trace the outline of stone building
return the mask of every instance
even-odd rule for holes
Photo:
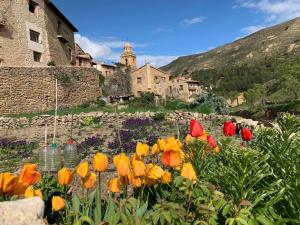
[[[95,63],[93,67],[97,69],[97,70],[101,72],[102,75],[106,78],[113,75],[116,70],[116,65],[112,65],[103,63]]]
[[[154,93],[157,98],[159,99],[166,100],[167,96],[168,96],[168,92],[170,80],[170,75],[167,73],[154,67],[149,64],[145,64],[145,65],[131,73],[131,89],[134,96],[140,96],[142,92],[145,92]]]
[[[130,43],[125,43],[124,50],[124,51],[121,56],[120,61],[120,63],[129,67],[133,70],[136,70],[137,68],[136,56],[134,52],[133,51],[132,47]]]
[[[84,52],[81,47],[77,44],[75,44],[76,60],[76,66],[85,67],[93,67],[94,64],[92,56],[88,53]]]
[[[169,88],[169,97],[175,99],[179,99],[186,102],[191,102],[193,99],[193,95],[199,94],[203,92],[203,90],[201,86],[200,85],[199,81],[197,81],[185,78],[186,77],[178,77],[171,80]]]
[[[0,2],[0,64],[6,66],[28,66],[32,67],[41,66],[45,66],[50,63],[57,65],[70,65],[75,64],[75,51],[74,32],[78,32],[76,28],[50,0],[2,0]]]

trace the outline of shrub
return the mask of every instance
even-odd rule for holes
[[[153,120],[156,121],[161,121],[165,120],[166,115],[164,114],[166,113],[160,112],[156,113],[155,114],[153,117]]]
[[[146,93],[141,93],[141,96],[135,98],[129,102],[129,107],[136,108],[147,108],[153,106],[155,106],[155,97],[154,93],[148,93],[144,92]]]
[[[190,106],[186,103],[180,100],[174,100],[170,101],[167,101],[166,104],[165,108],[169,110],[187,110],[189,107]]]

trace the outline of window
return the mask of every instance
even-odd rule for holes
[[[68,49],[69,53],[69,57],[71,61],[73,59],[72,54],[72,49],[70,48]]]
[[[180,85],[180,91],[183,91],[183,85]]]
[[[29,4],[28,2],[29,6],[28,4],[29,8],[29,11],[32,13],[36,13],[36,9],[38,4],[36,2],[29,0]]]
[[[83,59],[79,58],[79,64],[80,68],[82,65],[82,60]]]
[[[41,58],[42,54],[38,52],[34,51],[33,52],[33,57],[35,62],[41,62]]]
[[[30,40],[37,43],[40,43],[40,33],[36,32],[37,31],[30,30]]]
[[[140,77],[137,78],[137,83],[140,84],[142,83],[142,78]]]

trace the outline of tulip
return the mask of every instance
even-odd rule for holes
[[[108,157],[104,154],[100,153],[98,153],[94,156],[93,163],[93,167],[96,172],[102,172],[106,171],[109,165]]]
[[[84,178],[83,182],[83,186],[87,189],[91,189],[95,186],[97,178],[96,174],[92,172],[93,173],[91,173],[86,177]]]
[[[181,176],[186,178],[192,181],[196,180],[197,176],[196,178],[196,174],[191,163],[185,163],[182,168],[181,172]]]
[[[110,192],[117,193],[121,191],[121,187],[120,180],[117,178],[113,178],[115,179],[111,179],[108,184],[108,189]]]
[[[127,156],[123,153],[121,153],[121,154],[114,157],[114,164],[116,167],[117,171],[120,177],[121,176],[128,176],[130,168],[130,162]]]
[[[204,132],[200,137],[199,135],[198,139],[204,142],[208,142],[207,141],[208,134],[204,131]]]
[[[217,146],[217,143],[213,136],[209,135],[207,137],[207,142],[209,147],[213,149],[214,148]]]
[[[216,146],[215,149],[215,153],[218,154],[222,151],[221,150],[219,146]]]
[[[182,144],[179,140],[174,138],[175,137],[170,137],[172,138],[168,138],[165,146],[164,151],[168,151],[171,150],[176,151],[180,151],[182,148]]]
[[[252,140],[252,136],[253,138],[251,131],[249,129],[245,128],[243,128],[241,132],[241,134],[243,141],[247,142],[248,141]]]
[[[28,187],[25,192],[24,195],[25,198],[29,198],[38,196],[39,197],[42,199],[43,199],[43,195],[40,189],[34,190],[35,189],[31,186],[28,186]]]
[[[200,123],[193,119],[193,120],[190,121],[190,133],[192,137],[199,137],[203,134],[204,130],[203,126]]]
[[[76,171],[78,175],[82,178],[84,178],[88,175],[89,171],[89,165],[87,161],[83,162],[81,162],[77,167]]]
[[[159,149],[163,151],[165,147],[166,144],[166,140],[164,139],[159,139],[157,142]]]
[[[154,144],[151,149],[151,154],[154,155],[159,154],[160,153],[160,149],[158,144]]]
[[[72,181],[72,177],[73,175],[71,170],[65,167],[63,168],[62,169],[58,171],[58,182],[59,184],[64,186],[65,185],[69,185]]]
[[[194,140],[194,137],[193,137],[189,134],[188,134],[185,139],[185,142],[188,146],[191,142],[192,141]]]
[[[231,137],[235,135],[236,131],[236,128],[234,124],[230,121],[225,121],[227,122],[224,122],[223,128],[223,132],[225,136]]]
[[[162,177],[162,183],[167,184],[171,182],[172,180],[172,176],[170,172],[165,171]]]
[[[30,185],[34,185],[40,181],[41,179],[41,174],[37,171],[37,167],[36,164],[25,164],[23,168],[20,176],[19,179],[21,182]]]
[[[23,195],[28,187],[30,185],[26,184],[25,184],[18,179],[16,183],[12,189],[8,194],[12,196],[15,195]],[[0,191],[1,193],[1,189],[0,187]],[[1,184],[1,180],[0,182]]]
[[[161,155],[161,160],[163,164],[163,165],[171,167],[176,167],[181,165],[182,159],[182,151],[176,151],[170,150],[172,151],[167,151],[163,152],[162,157]]]
[[[7,193],[11,191],[16,184],[17,182],[17,178],[14,174],[10,173],[4,173],[0,175],[1,176],[0,180],[1,184],[0,185],[0,189],[2,193]]]
[[[131,161],[138,160],[142,160],[141,157],[140,157],[135,153],[134,153],[131,158]]]
[[[65,207],[65,203],[64,199],[59,196],[53,196],[52,199],[52,210],[54,211],[58,211],[64,208]]]
[[[149,146],[146,144],[145,144],[138,142],[136,146],[136,153],[139,157],[148,156],[149,152]]]
[[[136,177],[144,176],[145,174],[146,167],[144,163],[143,162],[138,160],[134,160],[132,163],[134,174],[135,178]]]
[[[153,165],[149,170],[147,174],[147,178],[151,179],[156,180],[160,179],[163,175],[164,173],[163,169],[159,166],[157,165]]]
[[[128,176],[128,179],[131,184],[135,187],[141,187],[142,185],[142,181],[140,177],[135,177],[133,173],[134,172],[130,172]]]

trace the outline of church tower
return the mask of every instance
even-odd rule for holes
[[[131,67],[132,71],[133,70],[137,69],[136,56],[133,51],[131,44],[127,42],[124,47],[124,51],[121,56],[120,62],[124,65],[129,66],[127,67]]]

